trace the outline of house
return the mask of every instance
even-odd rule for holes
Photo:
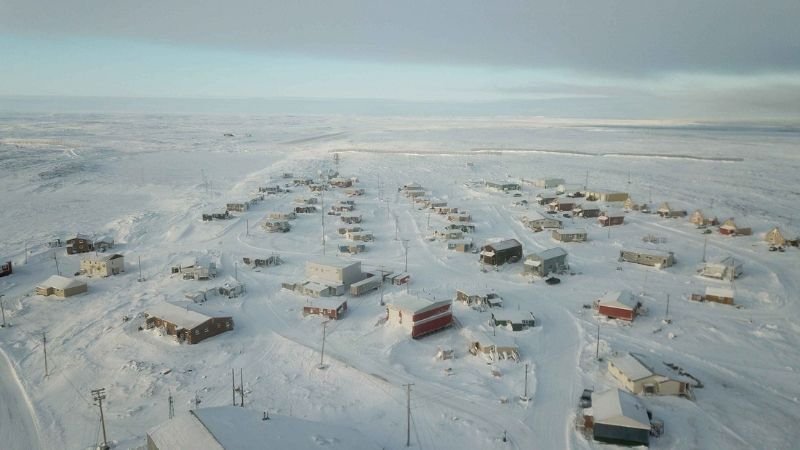
[[[208,408],[195,409],[187,412],[176,411],[176,416],[146,432],[146,445],[143,450],[223,450],[268,449],[317,450],[322,447],[328,450],[379,449],[380,447],[370,442],[356,430],[326,423],[309,421],[295,417],[285,416],[233,406],[219,406]]]
[[[310,280],[327,286],[334,287],[337,296],[344,294],[344,290],[352,284],[362,280],[364,276],[361,271],[361,263],[358,261],[349,261],[337,258],[326,258],[315,261],[307,261],[305,269],[306,277]]]
[[[657,210],[658,215],[664,218],[672,218],[685,217],[688,215],[686,210],[683,210],[672,208],[668,202],[663,202]]]
[[[690,298],[695,301],[710,301],[730,305],[734,305],[734,292],[732,289],[712,287],[706,287],[705,294],[692,294]]]
[[[365,189],[361,188],[349,188],[344,191],[346,195],[351,197],[356,196],[361,196],[365,194]]]
[[[339,296],[344,294],[344,286],[332,286],[315,281],[305,280],[306,281],[294,282],[285,282],[281,284],[282,288],[298,293],[302,295],[316,298],[321,297]]]
[[[568,197],[583,197],[585,192],[584,186],[576,184],[560,184],[556,189],[556,194],[564,194]]]
[[[266,231],[271,233],[276,232],[288,232],[291,230],[291,226],[288,221],[284,220],[272,219],[268,219],[264,222],[263,227]]]
[[[7,262],[0,264],[0,277],[11,275],[13,271],[13,266],[11,261],[7,261]]]
[[[355,209],[355,205],[350,203],[346,203],[341,201],[334,203],[331,207],[331,211],[338,212],[347,212],[352,211]]]
[[[446,208],[448,204],[448,202],[440,199],[431,199],[427,204],[428,208],[436,210],[438,208]]]
[[[330,179],[329,184],[334,187],[343,188],[348,188],[352,187],[353,184],[353,180],[349,178],[337,177]]]
[[[447,214],[447,220],[451,222],[460,223],[470,222],[472,219],[469,213],[465,211],[460,211],[462,212]]]
[[[470,233],[475,231],[475,225],[471,224],[457,223],[450,223],[445,226],[443,230],[459,230],[465,233]]]
[[[401,187],[400,190],[406,192],[415,192],[424,191],[423,187],[417,183],[413,182],[406,184]]]
[[[456,300],[464,303],[470,306],[485,306],[495,308],[502,307],[503,301],[501,296],[492,291],[477,290],[473,291],[461,290],[456,290]]]
[[[66,248],[67,254],[71,254],[86,253],[94,250],[94,244],[92,240],[87,236],[82,234],[77,234],[75,238],[70,239],[66,241]]]
[[[97,251],[104,252],[114,247],[114,239],[107,236],[103,236],[94,240],[94,246]]]
[[[646,363],[645,356],[633,353],[616,354],[609,359],[607,365],[608,372],[626,389],[630,392],[636,394],[689,396],[691,387],[695,384],[694,380],[677,374],[672,377],[663,374],[672,372],[663,362],[657,366],[651,363]],[[657,373],[654,368],[659,367],[661,373]]]
[[[771,230],[765,235],[765,241],[771,245],[777,247],[781,247],[785,245],[787,241],[780,229],[776,227]]]
[[[522,257],[522,245],[515,239],[509,239],[487,244],[481,247],[480,256],[481,263],[498,266],[507,262],[512,263],[519,261]]]
[[[310,205],[306,205],[304,206],[295,206],[293,210],[295,214],[312,214],[317,212],[317,210],[316,206]]]
[[[459,212],[459,208],[457,207],[449,206],[446,206],[442,207],[435,207],[433,208],[437,214],[443,215],[454,214]]]
[[[459,230],[452,230],[446,229],[442,231],[436,230],[434,233],[434,237],[441,240],[454,240],[463,239],[464,235],[463,231]]]
[[[665,268],[674,265],[676,261],[673,252],[654,249],[638,248],[639,249],[620,250],[619,261],[635,263],[660,268]]]
[[[264,193],[268,195],[272,195],[284,192],[284,191],[279,185],[275,185],[273,186],[267,186],[259,187],[258,190],[259,193]]]
[[[366,251],[366,244],[344,244],[338,246],[339,252],[343,254],[357,254]]]
[[[546,228],[562,228],[562,221],[553,217],[545,216],[535,211],[521,218],[522,223],[527,227],[535,231],[541,231]]]
[[[601,213],[601,209],[599,207],[591,206],[579,205],[573,209],[574,215],[579,217],[586,218],[590,218],[599,217]]]
[[[340,218],[343,223],[350,224],[361,223],[362,219],[361,215],[352,213],[344,213],[342,214],[341,214]]]
[[[720,234],[734,236],[751,235],[752,233],[751,228],[746,228],[740,227],[735,223],[733,218],[730,218],[723,223],[719,228]]]
[[[453,323],[452,308],[451,310],[452,300],[431,301],[404,293],[394,293],[387,298],[387,323],[403,325],[409,331],[412,338],[416,339],[425,335],[450,327]]]
[[[533,185],[540,188],[547,189],[556,188],[560,185],[565,184],[565,180],[561,178],[540,178],[533,181]]]
[[[171,274],[182,274],[182,278],[185,280],[207,280],[216,277],[217,273],[216,263],[201,259],[190,259],[171,267]]]
[[[293,202],[300,205],[314,205],[318,204],[319,199],[316,197],[298,197],[294,198]]]
[[[245,291],[245,285],[236,280],[228,280],[221,286],[217,288],[217,292],[221,295],[226,297],[230,299],[233,298],[237,298],[242,295]]]
[[[467,253],[472,251],[474,247],[473,241],[470,239],[458,239],[452,240],[447,241],[447,246],[448,250],[453,250],[459,252]]]
[[[473,337],[469,346],[468,351],[475,356],[482,356],[490,361],[506,360],[506,359],[518,361],[520,357],[519,347],[515,344],[513,339],[505,336],[490,336],[480,333],[477,337]]]
[[[238,203],[227,203],[226,206],[226,211],[231,212],[245,212],[249,209],[249,204],[245,202],[244,203],[240,202],[236,202]]]
[[[350,285],[349,293],[353,296],[358,296],[378,289],[382,286],[383,278],[382,273],[380,276],[371,273],[367,273],[367,277],[361,280]]]
[[[592,200],[609,203],[614,202],[625,202],[629,198],[629,194],[624,192],[602,191],[593,191],[587,193],[586,196],[587,200]]]
[[[621,320],[633,321],[638,314],[642,306],[641,302],[637,300],[630,291],[625,290],[621,291],[616,291],[607,293],[595,301],[594,305],[597,310],[599,315]]]
[[[622,225],[624,222],[625,215],[623,211],[615,210],[611,210],[609,211],[604,211],[598,218],[598,222],[602,227],[618,225]]]
[[[275,254],[265,258],[255,258],[243,257],[243,263],[254,268],[274,266],[282,264],[283,262],[280,255]]]
[[[537,275],[541,277],[545,277],[551,273],[559,273],[569,268],[567,261],[567,253],[562,247],[554,247],[541,252],[528,255],[525,260],[523,267],[523,274],[528,275]]]
[[[289,212],[269,212],[268,218],[273,220],[284,221],[292,220],[296,219],[296,213],[293,211]]]
[[[228,211],[226,211],[222,213],[203,213],[202,216],[202,220],[205,221],[222,220],[226,220],[232,218],[232,217]]]
[[[556,211],[561,212],[572,211],[576,206],[576,201],[572,198],[562,197],[558,197],[550,202],[548,206],[551,211]]]
[[[515,191],[521,190],[520,184],[511,182],[496,182],[486,181],[485,186],[489,189],[501,192]]]
[[[509,311],[505,311],[493,312],[491,316],[490,322],[494,326],[510,326],[513,331],[521,331],[535,326],[535,318],[532,312],[511,310]]]
[[[345,235],[346,239],[354,241],[358,241],[367,242],[374,240],[373,233],[369,231],[356,231],[352,232],[347,232]]]
[[[623,206],[623,208],[628,211],[632,211],[633,210],[637,211],[640,209],[640,205],[639,205],[630,197],[629,197],[624,201]]]
[[[101,277],[105,277],[118,274],[124,272],[124,256],[120,254],[111,254],[107,255],[89,257],[82,260],[80,264],[80,272],[90,277],[98,276]]]
[[[303,315],[321,315],[330,319],[336,320],[340,319],[347,310],[347,301],[335,299],[317,298],[317,299],[309,299],[303,307]]]
[[[698,227],[715,226],[720,224],[716,217],[707,217],[703,214],[701,210],[697,209],[692,214],[689,221]]]
[[[553,230],[551,233],[551,237],[555,240],[561,242],[584,242],[588,239],[588,235],[585,229],[571,228],[567,229]]]
[[[187,307],[183,307],[164,302],[152,306],[145,312],[147,329],[160,328],[168,335],[173,336],[180,342],[185,342],[189,344],[195,344],[214,336],[233,329],[233,318],[228,316],[211,316],[191,310]]]
[[[58,275],[53,275],[43,282],[36,286],[35,291],[36,295],[48,296],[52,295],[58,297],[65,298],[82,293],[87,292],[88,288],[87,284],[82,281],[65,277]]]
[[[651,427],[648,412],[639,399],[630,393],[617,389],[613,389],[598,393],[591,393],[591,408],[584,409],[584,417],[587,428],[591,428],[593,437],[597,441],[614,444],[631,445],[649,445],[649,440]]]
[[[346,235],[349,233],[364,231],[361,227],[357,226],[350,226],[348,227],[342,227],[338,228],[338,234],[342,235]]]
[[[548,205],[552,202],[557,198],[558,198],[557,194],[550,192],[543,192],[537,194],[535,198],[537,204],[544,206],[544,205]]]
[[[707,262],[703,265],[699,275],[709,278],[720,279],[720,280],[727,279],[738,278],[742,273],[743,264],[741,260],[737,260],[731,256],[728,256],[717,261]]]
[[[394,285],[399,285],[408,284],[410,281],[411,275],[405,272],[401,272],[401,273],[394,275],[391,276],[391,283]]]

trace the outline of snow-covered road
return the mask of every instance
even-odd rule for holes
[[[0,445],[3,449],[12,450],[29,450],[42,448],[30,405],[11,365],[4,352],[0,349]]]

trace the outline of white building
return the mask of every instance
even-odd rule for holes
[[[90,277],[105,277],[118,274],[124,272],[124,257],[120,254],[110,254],[112,255],[91,256],[81,261],[80,266],[80,272]]]

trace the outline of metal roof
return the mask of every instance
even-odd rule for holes
[[[592,394],[592,407],[595,424],[602,424],[630,428],[648,430],[651,428],[646,409],[639,399],[632,395],[619,389],[612,389],[607,391]]]

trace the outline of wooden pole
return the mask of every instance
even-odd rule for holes
[[[43,347],[44,357],[45,375],[46,378],[49,375],[47,358],[46,345],[47,341],[45,332],[43,332]]]

